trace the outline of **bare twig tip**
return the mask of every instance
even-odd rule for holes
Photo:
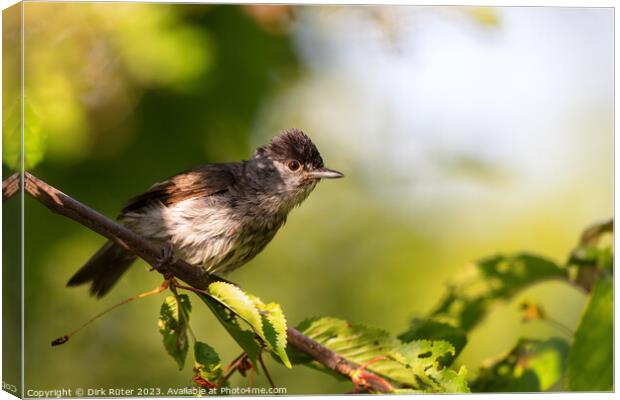
[[[65,343],[69,340],[69,336],[65,335],[56,339],[51,342],[51,346],[56,346],[61,345]]]

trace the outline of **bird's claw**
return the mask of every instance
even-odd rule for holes
[[[174,253],[174,249],[171,243],[166,243],[163,248],[161,254],[156,261],[156,263],[151,270],[156,270],[162,272],[167,275],[167,269],[166,267],[171,264],[176,263],[177,259]],[[165,277],[169,278],[168,276]]]

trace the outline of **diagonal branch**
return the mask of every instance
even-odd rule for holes
[[[4,202],[14,195],[19,191],[20,187],[20,174],[17,172],[12,175],[6,179],[2,183],[2,201]]]
[[[198,289],[204,289],[211,283],[222,279],[184,261],[177,259],[164,267],[160,267],[158,262],[162,254],[162,250],[125,227],[81,203],[25,171],[24,176],[26,193],[47,207],[53,212],[69,218],[113,241],[124,248],[143,259],[155,268],[159,272],[163,274],[169,273]],[[362,367],[355,363],[351,362],[329,349],[314,341],[297,330],[289,327],[287,331],[287,337],[290,345],[299,349],[326,367],[349,378]],[[378,378],[367,380],[368,389],[374,392],[385,393],[391,392],[393,388],[389,383],[368,371],[366,375]],[[5,191],[5,181],[7,187],[20,186],[11,182],[6,182],[12,179],[19,183],[19,178],[14,175],[3,182],[3,200],[7,199],[16,192]]]
[[[162,250],[150,242],[137,235],[127,228],[70,197],[30,174],[25,172],[25,192],[49,208],[53,212],[68,217],[113,241],[117,244],[143,259],[161,273],[167,272],[197,288],[204,289],[211,283],[220,279],[180,259],[175,260],[162,268],[159,261],[162,255]]]

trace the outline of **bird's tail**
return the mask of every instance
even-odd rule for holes
[[[108,241],[105,245],[100,248],[81,269],[78,270],[68,282],[66,286],[75,286],[91,282],[90,293],[100,298],[109,291],[136,259],[136,257],[115,243]]]

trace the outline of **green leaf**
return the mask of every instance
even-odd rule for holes
[[[286,367],[293,368],[286,352],[287,342],[287,323],[280,305],[276,303],[265,304],[258,298],[252,295],[251,299],[259,310],[262,318],[264,335],[264,339],[270,350],[277,355]]]
[[[258,309],[252,300],[238,287],[230,283],[218,281],[210,284],[207,290],[211,297],[216,300],[250,325],[250,326],[259,337],[264,338],[262,319]]]
[[[467,342],[467,337],[465,333],[462,329],[455,327],[450,324],[434,320],[417,318],[412,320],[410,328],[397,337],[404,342],[410,342],[414,340],[419,340],[423,339],[430,340],[443,340],[451,343],[454,347],[455,351],[454,355],[449,355],[443,362],[444,365],[450,365],[463,349]]]
[[[194,350],[195,368],[200,377],[210,382],[216,382],[221,376],[223,371],[221,361],[219,355],[212,347],[205,343],[197,341],[194,346]]]
[[[471,385],[473,392],[537,392],[551,389],[562,377],[566,370],[566,360],[570,345],[562,338],[551,338],[545,341],[532,339],[520,339],[511,351],[495,360],[488,365],[482,367],[477,379]]]
[[[231,310],[227,308],[219,301],[205,294],[200,294],[199,292],[198,296],[211,310],[221,324],[242,349],[246,352],[250,361],[255,366],[253,367],[258,368],[258,357],[261,351],[261,344],[257,341],[255,332],[242,329],[240,325],[237,317]]]
[[[402,345],[390,351],[389,357],[400,363],[403,366],[414,376],[415,383],[411,385],[408,381],[400,380],[414,387],[417,385],[422,392],[469,392],[466,377],[467,372],[465,367],[461,367],[458,372],[443,367],[443,360],[449,355],[453,356],[455,351],[453,346],[449,343],[445,341],[416,340]]]
[[[495,256],[481,260],[469,268],[459,277],[449,284],[449,290],[440,303],[431,313],[430,318],[446,322],[467,332],[474,328],[485,316],[492,305],[499,301],[505,301],[514,296],[517,292],[534,283],[549,279],[568,279],[568,272],[566,268],[561,267],[550,261],[540,257],[524,253],[510,256]]]
[[[570,390],[583,391],[613,391],[613,281],[610,277],[598,281],[595,285],[589,301],[575,334],[574,341],[568,360],[568,386]]]
[[[285,317],[280,306],[275,303],[264,304],[259,298],[245,293],[237,286],[224,282],[215,282],[210,284],[207,290],[213,301],[208,301],[203,298],[216,314],[224,326],[240,345],[248,354],[251,361],[255,362],[260,352],[261,344],[257,343],[253,335],[248,336],[248,332],[241,329],[236,319],[237,317],[247,323],[254,332],[285,365],[290,368],[291,364],[286,352],[287,340],[287,326]],[[213,300],[228,310],[229,314],[214,305]]]
[[[164,301],[161,307],[159,322],[158,322],[160,333],[162,334],[164,346],[169,354],[174,358],[178,365],[179,369],[183,369],[189,346],[187,335],[187,330],[191,305],[188,295],[178,295],[179,303],[176,296],[168,296]]]
[[[382,376],[404,387],[420,392],[467,392],[466,369],[462,368],[458,373],[443,366],[440,361],[447,355],[454,354],[454,348],[450,343],[443,341],[416,340],[404,344],[383,330],[359,325],[351,325],[345,321],[329,317],[318,319],[306,320],[297,328],[307,336],[347,359],[363,366],[368,363],[366,369]],[[326,372],[331,373],[315,361],[307,360],[309,366]],[[296,356],[294,361],[301,361]]]
[[[569,261],[569,263],[578,267],[595,267],[600,270],[604,270],[610,273],[612,272],[613,262],[613,250],[611,246],[602,247],[586,245],[583,245],[576,248],[571,254]]]

